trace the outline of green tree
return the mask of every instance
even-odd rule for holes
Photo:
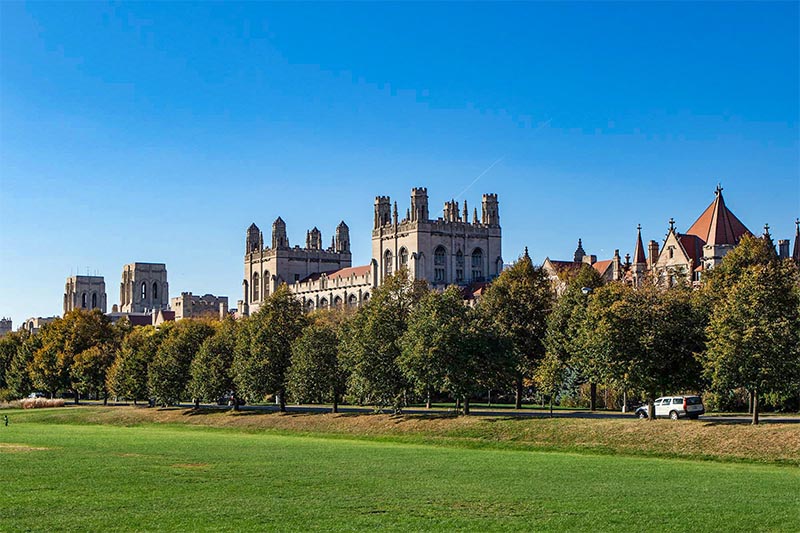
[[[252,400],[260,400],[270,394],[277,394],[281,411],[285,413],[286,391],[286,373],[291,363],[291,345],[301,334],[307,321],[300,303],[284,283],[262,304],[257,312],[253,314],[244,326],[238,342],[234,359],[234,380],[238,390]]]
[[[41,337],[24,332],[19,333],[22,341],[15,354],[11,360],[6,375],[6,380],[10,396],[20,398],[25,396],[33,391],[33,384],[31,380],[31,365],[36,351],[41,348]]]
[[[155,355],[161,342],[170,329],[163,326],[157,329],[152,326],[134,327],[123,339],[114,361],[107,375],[107,388],[114,396],[132,399],[135,405],[138,399],[146,399],[148,395],[147,381],[148,377],[148,367]]]
[[[71,379],[77,392],[84,394],[94,393],[99,397],[102,392],[105,405],[107,403],[108,393],[106,386],[106,379],[107,373],[114,360],[113,348],[103,344],[93,346],[77,354],[74,358],[70,369]]]
[[[539,388],[548,395],[549,399],[550,415],[552,418],[554,399],[557,395],[566,377],[567,367],[563,360],[556,354],[552,352],[547,352],[544,358],[540,363],[536,370],[534,377],[534,381]]]
[[[148,388],[151,395],[160,404],[164,406],[171,405],[178,402],[186,393],[190,376],[189,372],[191,363],[205,339],[214,333],[212,326],[206,321],[186,319],[177,322],[169,330],[167,336],[160,344],[153,359],[150,363],[148,369]]]
[[[332,403],[332,410],[335,414],[346,389],[347,375],[339,360],[339,344],[340,320],[329,315],[339,314],[334,310],[315,316],[313,322],[306,327],[301,335],[292,345],[292,362],[288,376],[288,389],[291,396],[300,402]]]
[[[227,318],[216,324],[215,331],[213,335],[205,339],[201,346],[197,355],[192,361],[190,368],[191,379],[189,389],[194,397],[212,402],[229,392],[233,394],[233,409],[239,411],[238,393],[236,394],[232,370],[234,355],[237,339],[237,330],[238,324],[231,318]]]
[[[478,303],[478,307],[500,337],[504,339],[511,350],[514,362],[513,369],[509,369],[513,375],[516,392],[516,408],[521,408],[524,380],[532,378],[535,369],[545,352],[544,342],[547,329],[547,319],[552,307],[554,296],[550,280],[542,269],[533,265],[526,248],[526,253],[509,268],[503,271],[488,288]]]
[[[24,334],[21,332],[11,332],[0,338],[0,389],[4,389],[8,388],[7,376],[13,360],[24,341]]]
[[[420,299],[426,290],[421,284],[410,281],[404,268],[395,274],[386,277],[380,287],[376,289],[367,305],[363,307],[347,322],[342,336],[341,351],[342,364],[349,373],[348,384],[348,393],[360,403],[372,404],[379,408],[389,406],[399,409],[403,402],[403,396],[408,387],[408,383],[398,365],[400,353],[400,339],[405,332],[408,315],[413,304]]]
[[[753,400],[752,423],[759,424],[759,397],[772,392],[782,392],[797,384],[800,377],[800,276],[795,266],[789,261],[772,261],[765,264],[751,264],[738,273],[736,280],[729,286],[726,299],[717,303],[712,312],[707,330],[708,348],[705,355],[706,371],[716,389],[743,387],[749,391]]]

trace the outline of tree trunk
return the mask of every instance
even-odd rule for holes
[[[622,413],[627,413],[627,391],[623,391],[623,396]]]
[[[463,408],[464,415],[469,415],[470,413],[470,399],[468,395],[465,395],[464,398],[464,410]]]
[[[655,418],[654,394],[650,394],[647,399],[648,403],[648,419],[650,420],[654,420]]]
[[[754,388],[752,392],[752,403],[753,407],[752,414],[752,425],[759,425],[759,414],[758,393],[758,389]]]
[[[74,402],[77,406],[79,403],[79,394],[77,390],[74,390]]]
[[[431,393],[429,389],[427,393],[426,404],[426,409],[430,409],[431,407]]]
[[[490,407],[491,407],[491,396],[492,392],[491,389],[489,389],[487,395],[488,400],[487,402],[487,406]]]
[[[285,391],[282,388],[279,392],[279,398],[280,412],[286,413]]]
[[[461,400],[460,398],[456,398],[455,404],[455,408],[457,415],[460,411],[461,407]]]
[[[596,383],[592,382],[590,384],[590,411],[596,411],[597,393],[597,387]]]
[[[516,390],[515,405],[515,409],[521,409],[522,405],[523,383],[523,378],[521,374],[519,374],[516,379]]]
[[[334,413],[338,413],[338,394],[334,393],[333,398],[332,412]]]
[[[137,406],[137,399],[135,398],[134,397],[133,402],[134,406]]]
[[[106,391],[104,391],[103,405],[106,406],[108,405],[108,392]]]
[[[238,395],[234,393],[232,396],[233,408],[234,412],[236,412],[240,411],[240,403]]]
[[[550,395],[549,408],[550,414],[550,418],[553,418],[553,399],[554,395],[552,394]]]

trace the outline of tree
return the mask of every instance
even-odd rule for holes
[[[546,352],[559,359],[566,372],[579,375],[579,382],[586,379],[591,383],[590,408],[594,410],[596,399],[596,385],[599,379],[598,369],[590,364],[592,360],[582,349],[580,342],[580,333],[585,317],[587,304],[590,293],[604,284],[602,277],[591,265],[583,264],[577,270],[569,269],[563,276],[566,286],[564,291],[555,301],[552,312],[548,317],[545,341]],[[550,361],[548,365],[555,365],[555,361]]]
[[[547,352],[544,358],[540,363],[535,372],[534,379],[537,386],[549,396],[550,415],[552,418],[553,412],[553,404],[555,396],[557,395],[565,379],[567,367],[562,359],[556,354],[552,352]]]
[[[726,299],[717,303],[713,310],[707,330],[708,338],[708,349],[705,355],[706,371],[716,389],[743,387],[749,391],[753,400],[752,424],[759,424],[759,396],[771,392],[782,392],[797,384],[800,377],[800,276],[795,266],[789,261],[772,261],[766,264],[752,264],[739,272],[736,280],[728,288]]]
[[[425,291],[421,284],[409,280],[406,270],[402,269],[395,274],[386,277],[381,286],[374,291],[371,300],[347,322],[342,336],[341,351],[342,363],[349,373],[348,386],[349,393],[360,403],[372,404],[378,407],[390,406],[398,410],[402,403],[403,393],[408,389],[408,382],[397,364],[401,352],[399,342],[406,329],[406,322],[412,305],[421,298]]]
[[[547,328],[547,318],[553,303],[553,292],[550,281],[542,268],[534,266],[527,252],[509,268],[503,271],[489,287],[478,303],[478,308],[496,330],[499,336],[505,340],[512,351],[514,360],[513,375],[516,387],[516,408],[521,408],[524,379],[532,377],[538,363],[545,354],[544,341]]]
[[[316,316],[313,322],[306,327],[301,335],[292,345],[292,363],[288,375],[288,391],[293,398],[300,402],[332,403],[332,412],[338,412],[338,406],[346,389],[347,375],[339,360],[339,320],[333,317],[336,311],[328,311]]]
[[[10,395],[19,398],[24,397],[32,391],[33,385],[31,378],[31,364],[33,360],[35,352],[41,347],[41,336],[22,332],[20,334],[22,341],[10,362],[6,375],[6,380]]]
[[[147,383],[148,379],[148,367],[155,355],[161,342],[167,335],[169,328],[163,326],[158,329],[152,326],[134,327],[122,340],[121,346],[113,363],[107,374],[107,388],[114,396],[132,399],[135,405],[138,399],[146,399],[148,395]]]
[[[301,334],[306,321],[301,304],[286,285],[282,284],[275,292],[266,299],[257,312],[250,317],[243,329],[242,335],[237,344],[234,360],[234,381],[238,389],[252,400],[260,400],[269,394],[277,394],[281,411],[285,413],[286,391],[286,372],[291,363],[291,345]]]
[[[24,334],[20,332],[11,332],[0,338],[0,389],[8,389],[8,385],[7,376],[13,360],[24,342]]]
[[[233,406],[234,410],[239,410],[238,394],[236,394],[232,370],[235,349],[237,338],[237,323],[231,318],[227,318],[223,321],[216,324],[215,332],[203,342],[196,357],[192,360],[190,368],[191,379],[189,389],[192,395],[196,398],[214,401],[228,393],[232,393]]]
[[[77,354],[74,358],[70,371],[72,382],[79,393],[88,394],[95,393],[98,397],[102,391],[104,404],[107,404],[108,392],[106,386],[106,375],[114,360],[114,352],[107,345],[96,345]]]
[[[189,371],[191,362],[196,355],[201,345],[206,338],[213,334],[213,329],[210,324],[204,321],[187,319],[177,322],[171,327],[165,339],[161,342],[155,355],[148,368],[148,388],[151,395],[163,406],[171,405],[179,401],[187,391],[187,386],[190,378]]]

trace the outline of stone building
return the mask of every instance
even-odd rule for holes
[[[166,266],[162,263],[137,263],[126,264],[123,269],[120,287],[120,313],[149,313],[154,310],[169,309],[169,297]]]
[[[334,307],[357,307],[368,301],[372,292],[384,278],[402,268],[406,268],[414,279],[428,281],[435,289],[451,284],[466,286],[491,280],[503,270],[498,198],[495,194],[483,194],[480,218],[477,209],[473,210],[471,223],[466,200],[462,205],[453,200],[445,202],[442,216],[432,220],[429,215],[427,188],[414,188],[411,193],[411,203],[405,217],[399,219],[396,202],[392,208],[390,197],[377,197],[374,206],[374,224],[372,234],[372,259],[368,265],[352,267],[349,229],[343,221],[338,225],[330,247],[322,250],[322,234],[316,227],[307,232],[305,248],[290,247],[284,222],[280,217],[273,223],[271,245],[265,247],[262,233],[254,223],[246,231],[244,266],[243,296],[238,305],[238,314],[245,315],[256,312],[263,300],[282,283],[286,283],[301,301],[306,310]]]
[[[29,318],[22,324],[21,329],[33,334],[38,332],[41,327],[58,319],[58,317],[33,317]]]
[[[12,326],[12,322],[11,318],[3,317],[0,321],[0,337],[1,337],[9,333],[13,330]]]
[[[190,292],[182,292],[179,296],[171,299],[171,309],[175,314],[174,319],[179,320],[185,318],[217,318],[221,320],[227,316],[228,312],[228,297],[224,296],[215,296],[210,294],[206,294],[202,296],[194,295]]]
[[[84,276],[76,275],[67,278],[63,298],[63,310],[64,314],[75,309],[85,309],[89,310],[97,308],[106,313],[107,298],[104,278],[101,276]]]

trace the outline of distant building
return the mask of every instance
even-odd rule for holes
[[[101,276],[81,276],[77,275],[68,277],[65,286],[65,291],[63,297],[63,310],[64,314],[75,309],[100,309],[104,314],[106,311],[106,302],[107,298],[104,278]]]
[[[37,333],[41,327],[58,319],[59,317],[52,316],[54,317],[32,317],[27,319],[22,325],[20,329],[24,330],[30,333]]]
[[[3,317],[0,321],[0,337],[1,337],[13,331],[12,322],[11,318]]]
[[[123,266],[122,279],[120,286],[120,300],[119,313],[149,313],[154,310],[169,309],[169,297],[166,265],[162,263],[132,263]]]
[[[202,296],[194,295],[190,292],[182,292],[180,296],[171,299],[171,308],[175,315],[175,320],[180,320],[184,318],[213,318],[224,319],[228,313],[228,296],[215,296],[210,294],[206,294]]]

